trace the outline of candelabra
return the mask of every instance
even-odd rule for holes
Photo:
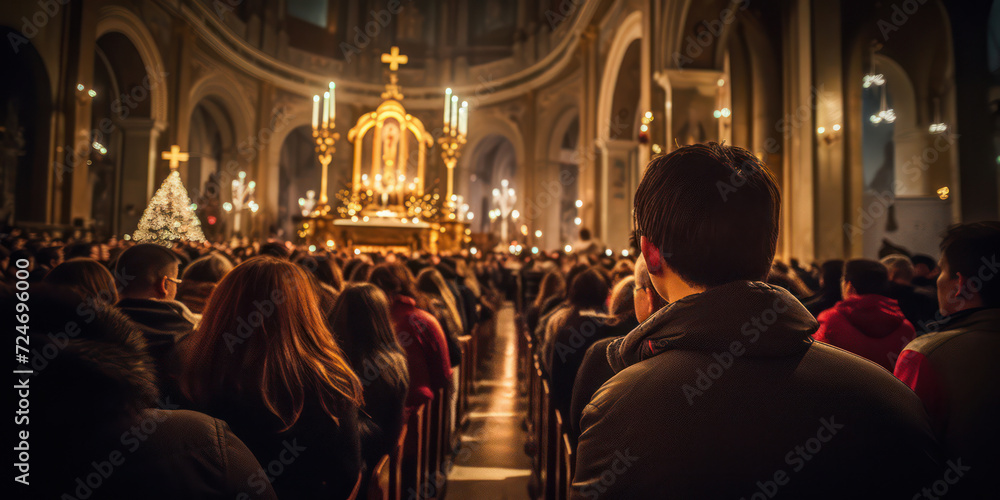
[[[444,135],[437,140],[442,147],[442,157],[447,168],[447,186],[446,203],[450,211],[454,211],[456,207],[453,198],[454,190],[454,169],[460,156],[462,147],[466,143],[468,122],[468,103],[463,100],[459,106],[459,98],[448,88],[446,94],[444,113]]]
[[[332,156],[335,151],[334,144],[340,137],[339,133],[334,132],[336,111],[335,106],[335,82],[330,82],[328,91],[323,94],[322,113],[320,110],[320,95],[313,96],[313,110],[312,121],[313,135],[316,145],[315,150],[322,169],[320,194],[316,209],[322,214],[326,214],[329,210],[327,191],[328,181],[328,167],[332,160]],[[320,121],[320,114],[322,114],[322,121]]]
[[[241,225],[241,213],[244,207],[250,208],[253,213],[256,213],[258,206],[252,199],[256,185],[255,181],[246,182],[246,174],[243,170],[238,173],[238,179],[232,180],[232,202],[227,202],[222,205],[226,212],[234,211],[234,220],[233,229],[236,234],[240,233]]]
[[[507,179],[501,180],[501,189],[494,188],[492,192],[493,197],[493,201],[497,208],[491,212],[491,220],[500,219],[501,240],[504,244],[509,243],[508,234],[508,216],[515,220],[519,217],[519,213],[513,208],[517,200],[516,194],[514,189],[510,187]]]

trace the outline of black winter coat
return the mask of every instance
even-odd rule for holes
[[[758,282],[731,282],[671,303],[623,338],[608,345],[608,359],[616,374],[598,390],[582,415],[572,498],[912,498],[946,471],[922,404],[913,392],[878,365],[842,350],[810,339],[818,324],[811,314],[785,289]]]

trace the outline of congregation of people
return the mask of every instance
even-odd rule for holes
[[[37,497],[59,498],[62,493],[91,498],[345,498],[357,493],[381,458],[392,453],[410,414],[444,394],[453,406],[463,352],[458,341],[492,316],[498,262],[470,262],[463,256],[316,253],[281,242],[256,243],[244,248],[227,245],[179,245],[172,249],[154,244],[64,242],[17,231],[3,241],[4,297],[12,299],[18,268],[28,272],[32,385],[39,399],[31,423],[37,429]],[[96,456],[122,469],[94,485],[83,481],[103,463]]]
[[[539,366],[575,457],[566,495],[575,498],[978,498],[1000,486],[1000,286],[995,278],[1000,222],[956,224],[942,236],[939,256],[887,254],[881,260],[855,259],[812,263],[775,261],[780,203],[775,181],[759,159],[739,147],[692,145],[652,160],[636,192],[634,258],[608,256],[598,242],[570,253],[451,255],[315,251],[278,241],[166,246],[115,241],[102,243],[61,240],[45,234],[13,230],[0,243],[5,297],[14,297],[18,262],[29,262],[32,388],[39,396],[31,414],[39,461],[37,487],[52,499],[86,490],[98,498],[347,498],[380,458],[391,453],[411,412],[442,394],[453,395],[463,354],[458,341],[491,317],[504,296],[520,304],[517,325]],[[720,199],[716,185],[736,174],[745,178],[740,188]],[[113,467],[97,487],[78,480]],[[542,477],[536,477],[531,492],[542,496]],[[541,444],[529,438],[528,453],[536,453]]]

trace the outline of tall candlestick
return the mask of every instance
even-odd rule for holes
[[[319,96],[314,94],[313,103],[312,126],[314,129],[318,128],[319,110]]]
[[[323,123],[323,128],[328,128],[329,120],[329,99],[330,95],[329,92],[324,93],[323,118],[322,125]]]
[[[459,134],[463,136],[467,135],[468,102],[462,101],[462,106],[459,111]]]
[[[335,83],[331,81],[329,84],[330,105],[330,119],[331,123],[335,122],[336,111],[335,106]]]
[[[446,98],[444,112],[444,124],[446,131],[449,125],[450,119],[450,105],[451,101],[452,89],[447,87],[446,92]]]
[[[451,134],[452,136],[456,135],[458,122],[458,96],[451,96],[451,108],[452,113],[451,122],[452,125],[451,130]]]

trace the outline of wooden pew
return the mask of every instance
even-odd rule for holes
[[[404,424],[402,428],[392,455],[390,468],[391,472],[390,483],[390,498],[394,500],[402,500],[403,467],[406,438],[408,430],[408,425]]]
[[[348,500],[356,500],[360,492],[363,476],[361,472],[359,472],[358,477],[351,493],[348,498]]]
[[[561,489],[563,496],[560,498],[568,499],[572,488],[572,484],[575,471],[575,456],[573,448],[568,434],[562,434],[562,452],[564,476],[563,484]]]
[[[466,335],[458,338],[462,353],[458,386],[454,389],[458,392],[458,399],[456,417],[456,430],[464,427],[467,422],[464,416],[468,413],[469,399],[469,378],[472,372],[471,368],[470,359],[472,355],[472,335]]]
[[[426,403],[412,411],[406,426],[408,430],[405,439],[403,458],[402,479],[400,487],[401,498],[409,498],[411,490],[419,493],[423,481],[425,465],[423,459],[425,452],[424,448],[425,438],[425,426],[427,407]]]
[[[545,499],[551,498],[552,489],[551,484],[551,480],[552,468],[549,464],[551,460],[552,449],[550,443],[549,434],[552,432],[551,427],[554,422],[550,417],[551,410],[549,406],[550,398],[550,392],[548,381],[542,377],[539,410],[538,415],[540,420],[540,424],[536,433],[539,451],[538,456],[539,461],[538,465],[540,472],[538,476],[540,489],[539,493],[539,497]]]
[[[558,500],[559,496],[559,489],[562,485],[562,474],[560,469],[561,441],[563,422],[561,414],[555,407],[551,405],[551,393],[547,392],[548,387],[546,381],[546,397],[549,402],[546,404],[549,408],[548,414],[550,421],[547,426],[546,447],[546,461],[545,466],[547,470],[546,477],[546,498],[550,500]]]
[[[368,500],[390,500],[390,482],[391,478],[390,455],[384,455],[379,461],[372,471],[369,482],[366,496]]]

